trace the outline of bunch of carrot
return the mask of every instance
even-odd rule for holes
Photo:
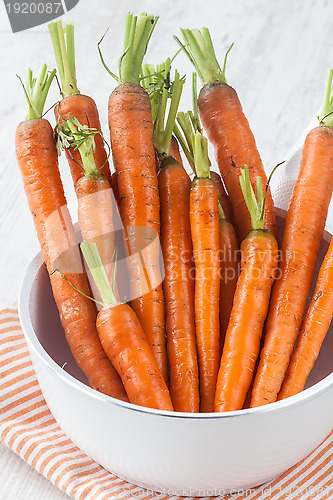
[[[125,22],[124,44],[117,75],[110,70],[98,46],[102,64],[118,84],[108,98],[108,116],[114,172],[110,168],[108,151],[102,133],[96,104],[91,97],[80,94],[77,86],[73,25],[63,27],[60,21],[49,26],[60,79],[62,99],[55,106],[55,131],[43,115],[45,101],[56,70],[48,74],[44,64],[36,79],[29,70],[27,83],[23,86],[28,106],[27,119],[18,126],[16,134],[16,153],[30,209],[44,256],[61,322],[74,357],[91,387],[123,401],[162,410],[185,412],[220,412],[258,406],[291,396],[303,389],[329,327],[333,314],[333,242],[329,248],[321,268],[310,306],[306,309],[333,188],[333,70],[329,74],[319,125],[309,133],[305,141],[300,169],[287,214],[280,249],[274,205],[267,178],[249,125],[236,92],[226,81],[226,54],[222,68],[217,60],[208,29],[181,29],[182,39],[174,37],[194,66],[193,86],[193,110],[185,113],[178,110],[185,79],[174,69],[171,59],[156,67],[143,61],[158,18],[144,13],[138,16],[128,13]],[[65,150],[78,200],[78,221],[83,242],[79,246],[67,206],[58,166],[58,155]],[[214,147],[219,173],[212,171],[208,151],[208,139]],[[201,78],[202,87],[197,97],[196,74]]]

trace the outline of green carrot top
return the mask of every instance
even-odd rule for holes
[[[152,113],[154,124],[154,145],[158,155],[162,158],[169,155],[169,150],[178,108],[185,79],[181,78],[177,70],[174,71],[174,79],[171,81],[171,60],[168,58],[166,62],[154,68],[152,64],[147,64],[142,67],[142,84],[148,93],[151,101]],[[169,109],[166,109],[169,101]]]
[[[29,67],[26,84],[24,85],[20,77],[18,77],[22,85],[25,95],[27,103],[27,109],[25,117],[27,121],[35,119],[42,119],[46,99],[51,84],[56,72],[55,68],[51,73],[47,73],[47,65],[43,63],[36,78],[33,78],[32,70]]]
[[[56,21],[48,25],[52,41],[59,74],[61,82],[62,93],[63,97],[80,94],[80,93],[77,87],[75,59],[74,34],[74,26],[70,24],[63,27],[61,20]]]
[[[241,168],[241,174],[239,177],[240,184],[245,201],[250,214],[252,227],[253,230],[264,230],[265,214],[264,208],[266,195],[264,196],[262,185],[262,180],[260,176],[257,176],[255,182],[255,193],[250,181],[249,170],[248,166],[246,164],[242,170]]]
[[[149,15],[145,13],[141,13],[139,17],[133,15],[133,13],[127,13],[125,20],[125,28],[123,52],[118,65],[119,77],[111,71],[106,64],[100,48],[100,44],[104,37],[102,39],[98,44],[98,48],[102,63],[110,75],[119,83],[129,83],[140,84],[141,81],[140,76],[143,60],[147,50],[148,44],[155,27],[158,20],[158,16]]]
[[[81,163],[79,165],[86,175],[100,174],[97,168],[93,154],[96,148],[95,139],[96,134],[100,134],[99,130],[81,124],[76,118],[69,117],[62,126],[59,121],[56,126],[57,140],[57,148],[59,156],[63,150],[68,150],[72,148],[79,151],[81,159]]]
[[[325,90],[323,102],[322,109],[320,116],[318,117],[320,124],[328,126],[333,128],[333,86],[332,82],[333,78],[333,69],[330,69],[328,73]]]
[[[201,80],[203,85],[214,82],[221,82],[226,83],[226,79],[225,74],[227,57],[233,45],[230,46],[225,55],[223,67],[221,68],[217,59],[209,30],[210,29],[204,27],[201,30],[197,29],[180,29],[184,42],[183,44],[175,35],[175,39],[192,63]]]
[[[197,105],[197,82],[196,73],[194,73],[192,81],[193,111],[183,112],[178,112],[177,117],[177,122],[174,127],[174,132],[192,169],[194,174],[199,178],[210,178],[210,165],[211,165],[208,154],[208,140],[204,137],[202,128],[200,123]]]
[[[116,266],[114,266],[113,285],[111,286],[98,251],[96,243],[91,243],[87,241],[83,241],[80,245],[81,250],[90,271],[95,283],[101,298],[103,307],[108,306],[106,305],[116,304],[117,300],[115,296],[114,291],[115,272]]]

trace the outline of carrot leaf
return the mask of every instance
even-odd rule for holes
[[[80,245],[81,250],[101,297],[103,306],[105,306],[117,303],[117,300],[115,296],[108,278],[101,259],[96,244],[87,241],[83,241]]]
[[[184,42],[183,44],[178,37],[174,36],[175,39],[194,66],[196,71],[201,79],[203,85],[214,82],[222,82],[226,83],[226,79],[225,74],[227,57],[233,45],[230,46],[225,55],[223,67],[221,70],[221,68],[215,54],[215,52],[211,37],[208,28],[202,28],[201,31],[198,29],[180,29]]]
[[[244,169],[241,169],[241,174],[239,177],[240,184],[245,201],[250,214],[252,227],[253,230],[260,230],[264,229],[264,223],[265,215],[264,208],[265,198],[263,193],[262,184],[262,180],[260,176],[257,177],[255,183],[255,193],[251,184],[249,173],[249,169],[247,165],[244,165]]]
[[[322,110],[320,116],[318,117],[320,124],[328,126],[333,128],[333,73],[333,69],[330,69],[328,73],[325,89],[323,102],[322,106]]]
[[[42,118],[45,103],[48,92],[53,79],[56,73],[55,68],[51,73],[47,73],[47,65],[43,63],[36,78],[33,78],[32,70],[29,67],[26,84],[24,85],[20,77],[17,75],[22,85],[27,102],[27,109],[25,119],[27,120],[38,119]]]
[[[60,154],[62,150],[68,150],[72,148],[79,151],[82,162],[80,165],[86,175],[98,174],[99,172],[96,166],[93,154],[96,148],[95,139],[96,134],[100,134],[99,130],[94,128],[90,128],[86,125],[82,125],[77,118],[72,118],[69,114],[69,117],[62,126],[59,121],[56,127],[57,141],[57,146],[58,154]]]
[[[103,306],[103,303],[86,294],[82,291],[77,288],[71,281],[59,268],[55,269],[50,273],[51,275],[56,272],[59,272],[60,274],[65,280],[72,288],[83,296],[93,301],[94,302]]]
[[[75,59],[74,34],[74,26],[70,24],[63,27],[61,20],[48,24],[51,37],[61,82],[62,94],[64,98],[71,95],[76,95],[80,93],[77,87]]]

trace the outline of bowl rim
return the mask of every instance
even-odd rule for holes
[[[289,397],[283,400],[278,401],[262,406],[218,413],[200,413],[174,412],[139,406],[128,402],[122,401],[97,391],[80,381],[60,367],[45,350],[39,341],[35,333],[30,317],[30,301],[31,289],[38,272],[45,263],[42,251],[40,250],[31,261],[26,270],[21,283],[18,300],[18,310],[20,322],[24,336],[30,350],[32,349],[37,358],[51,371],[64,382],[93,399],[101,401],[105,404],[118,406],[133,411],[154,415],[164,416],[164,417],[196,420],[215,419],[242,418],[253,415],[259,414],[264,414],[291,407],[297,406],[327,390],[333,385],[333,372],[312,386],[295,395]]]

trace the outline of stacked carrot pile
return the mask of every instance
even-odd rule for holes
[[[333,180],[333,124],[332,69],[329,73],[319,125],[310,132],[305,140],[301,165],[286,217],[284,232],[279,246],[274,204],[256,143],[236,92],[227,82],[225,74],[228,51],[221,67],[216,57],[208,28],[181,31],[182,39],[174,37],[196,69],[192,80],[193,110],[178,112],[185,80],[174,68],[170,58],[156,67],[143,61],[158,18],[146,14],[126,15],[124,42],[117,75],[108,68],[99,45],[102,64],[117,83],[109,98],[108,116],[114,173],[110,168],[108,147],[102,134],[97,107],[93,99],[80,93],[76,78],[73,25],[63,27],[60,21],[49,26],[58,69],[62,98],[54,108],[56,121],[55,129],[43,116],[45,101],[56,71],[48,72],[44,64],[35,79],[29,69],[27,83],[23,86],[28,106],[26,120],[18,126],[16,134],[16,153],[30,209],[44,256],[61,322],[75,360],[86,376],[90,386],[110,396],[142,406],[177,412],[222,412],[267,404],[302,391],[330,325],[333,314],[333,242],[329,247],[319,273],[314,294],[306,309],[332,192]],[[58,156],[64,150],[66,154],[78,200],[78,221],[83,242],[79,246],[67,206],[58,165]],[[208,152],[208,140],[213,145],[220,174],[212,172]],[[197,97],[197,74],[203,83]]]

